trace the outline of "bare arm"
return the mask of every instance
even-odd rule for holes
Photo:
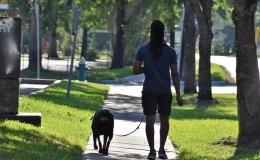
[[[133,65],[133,73],[134,75],[143,74],[144,72],[144,67],[141,67],[141,62],[136,60],[134,60]]]
[[[171,71],[171,75],[174,86],[176,93],[176,99],[179,105],[183,105],[183,101],[180,94],[180,81],[179,74],[177,70],[177,64],[171,64],[170,67]]]

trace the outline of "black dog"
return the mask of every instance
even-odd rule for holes
[[[96,139],[98,139],[99,147],[99,153],[108,154],[108,151],[110,143],[113,137],[114,121],[114,117],[111,111],[110,111],[106,109],[102,109],[102,110],[96,112],[93,118],[92,123],[92,128],[94,144],[94,149],[98,149],[98,147],[96,143]],[[100,139],[100,135],[104,135],[104,139],[103,148]],[[107,143],[107,138],[109,138],[108,141]]]

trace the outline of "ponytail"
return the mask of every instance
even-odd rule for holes
[[[153,59],[157,59],[160,58],[163,52],[163,49],[166,43],[165,44],[164,35],[164,25],[160,20],[156,20],[151,24],[150,41],[149,43],[150,47],[150,52],[152,53],[153,57]]]

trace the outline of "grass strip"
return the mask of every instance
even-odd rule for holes
[[[238,147],[235,145],[225,145],[225,143],[221,145],[213,145],[213,143],[218,141],[226,137],[232,137],[236,139],[238,132],[237,107],[237,102],[235,94],[214,94],[213,96],[218,102],[218,103],[206,106],[202,106],[191,103],[182,107],[178,107],[176,103],[173,104],[171,117],[170,118],[170,127],[169,136],[173,143],[177,145],[179,152],[180,159],[184,159],[186,160],[190,159],[195,160],[222,160],[227,159],[231,160],[244,159],[260,159],[260,150]],[[187,102],[188,100],[191,102],[198,96],[195,94],[188,95],[183,95],[183,97]],[[225,142],[231,144],[233,142]]]
[[[25,124],[14,121],[0,121],[0,159],[16,159],[23,160],[46,159],[82,159],[82,152],[85,148],[89,137],[91,133],[91,122],[90,118],[94,115],[94,112],[102,107],[104,98],[107,96],[109,90],[108,86],[91,83],[86,83],[72,81],[72,86],[70,94],[70,100],[66,99],[67,81],[62,81],[61,83],[47,89],[43,92],[29,97],[21,97],[19,103],[19,112],[38,112],[42,113],[42,127],[35,127],[29,124]]]

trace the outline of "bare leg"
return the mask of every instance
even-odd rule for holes
[[[159,151],[163,151],[164,150],[164,146],[166,141],[167,135],[168,137],[169,125],[169,116],[162,116],[160,113],[160,146]]]
[[[155,150],[154,147],[154,124],[156,116],[157,115],[147,115],[146,118],[146,134],[150,149],[150,151],[154,151]]]

